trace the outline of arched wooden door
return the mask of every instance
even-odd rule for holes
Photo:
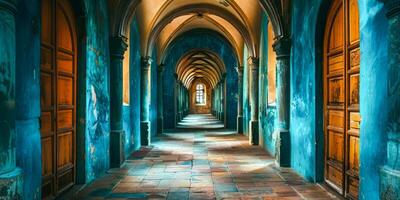
[[[358,199],[359,181],[359,136],[360,132],[359,93],[360,54],[359,43],[359,17],[357,0],[334,0],[330,9],[328,16],[325,34],[324,53],[324,114],[325,148],[325,178],[326,182],[344,196],[351,199]]]
[[[67,0],[42,0],[42,20],[41,43],[41,71],[40,75],[41,81],[41,120],[42,170],[42,197],[45,198],[55,196],[69,188],[75,183],[75,132],[76,122],[75,117],[76,105],[76,46],[75,21],[71,6]]]

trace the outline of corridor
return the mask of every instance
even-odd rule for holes
[[[83,199],[298,199],[400,200],[400,0],[32,0],[0,0],[0,200]]]
[[[184,119],[186,128],[194,126],[200,128],[196,130],[179,129],[174,131],[166,132],[153,143],[152,147],[144,148],[139,152],[134,152],[126,161],[121,168],[109,170],[105,176],[92,183],[77,195],[75,199],[175,199],[179,200],[192,199],[204,200],[209,199],[277,199],[281,200],[308,199],[334,199],[335,197],[320,186],[315,184],[308,183],[289,169],[276,167],[274,159],[270,156],[260,147],[249,145],[245,136],[239,135],[233,131],[219,130],[201,130],[199,124],[207,124],[211,121],[219,121],[207,115],[190,115]]]

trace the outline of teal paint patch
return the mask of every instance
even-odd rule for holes
[[[109,41],[107,3],[105,0],[96,1],[94,0],[86,0],[85,5],[87,9],[86,28],[87,33],[86,66],[86,72],[87,76],[86,85],[87,88],[86,93],[87,98],[86,103],[87,112],[86,117],[86,180],[89,182],[101,175],[109,168],[109,156],[104,156],[109,154],[110,111],[109,84]]]
[[[16,38],[18,38],[16,42],[16,134],[16,158],[17,166],[21,168],[23,173],[22,199],[41,199],[42,162],[40,162],[42,158],[41,153],[41,137],[39,128],[40,104],[40,35],[39,31],[40,25],[40,5],[37,1],[29,0],[19,0],[17,3],[17,13],[15,17],[16,23]]]
[[[269,98],[268,89],[269,84],[268,79],[268,45],[273,45],[268,43],[268,19],[267,15],[263,12],[261,27],[262,27],[261,34],[260,57],[259,91],[259,106],[260,136],[260,144],[274,157],[276,153],[276,144],[278,136],[277,127],[277,112],[276,107],[268,104],[268,96]]]
[[[136,17],[132,20],[130,34],[131,34],[130,39],[130,98],[130,112],[131,134],[133,138],[133,145],[132,150],[136,150],[140,149],[141,145],[140,140],[141,142],[140,127],[140,110],[141,106],[140,101],[140,94],[141,88],[140,84],[141,76],[141,63],[140,40],[140,35]],[[125,155],[129,155],[127,152]]]
[[[152,59],[153,59],[150,70],[151,76],[150,81],[151,79],[150,89],[151,87],[150,114],[149,118],[151,125],[150,123],[151,128],[150,129],[151,133],[151,138],[155,137],[157,133],[157,114],[158,104],[157,97],[158,99],[157,79],[157,67],[158,69],[157,62],[157,56],[156,51],[153,51]]]
[[[247,61],[247,60],[249,56],[247,49],[248,48],[244,48],[243,61],[244,59],[243,68],[243,134],[245,135],[249,135],[249,126],[251,110],[250,109],[249,94],[250,96],[249,89],[249,67]]]

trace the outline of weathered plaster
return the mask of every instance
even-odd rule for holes
[[[17,166],[21,167],[24,173],[23,195],[22,199],[41,199],[41,187],[42,167],[41,158],[41,141],[39,127],[40,107],[40,69],[39,65],[40,61],[40,5],[36,1],[28,0],[19,0],[17,6],[18,12],[16,16],[16,38],[19,38],[16,42],[16,80],[24,80],[16,82],[16,148]]]
[[[87,9],[86,28],[87,32],[86,67],[87,80],[86,78],[86,94],[87,98],[86,105],[87,110],[86,119],[86,180],[90,182],[106,171],[109,167],[109,156],[104,156],[109,154],[109,142],[110,122],[109,111],[110,107],[109,88],[109,42],[107,3],[105,0],[86,0],[85,5]]]

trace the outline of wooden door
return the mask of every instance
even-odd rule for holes
[[[330,9],[328,16],[325,34],[324,53],[324,120],[325,142],[325,179],[327,183],[344,196],[351,199],[358,199],[359,181],[359,133],[361,117],[359,111],[359,82],[360,60],[359,37],[359,17],[357,0],[334,0]]]
[[[69,188],[74,184],[75,178],[75,126],[76,122],[75,117],[76,64],[75,23],[72,10],[67,0],[42,0],[41,62],[41,116],[40,120],[41,130],[42,160],[42,198],[54,197]]]

